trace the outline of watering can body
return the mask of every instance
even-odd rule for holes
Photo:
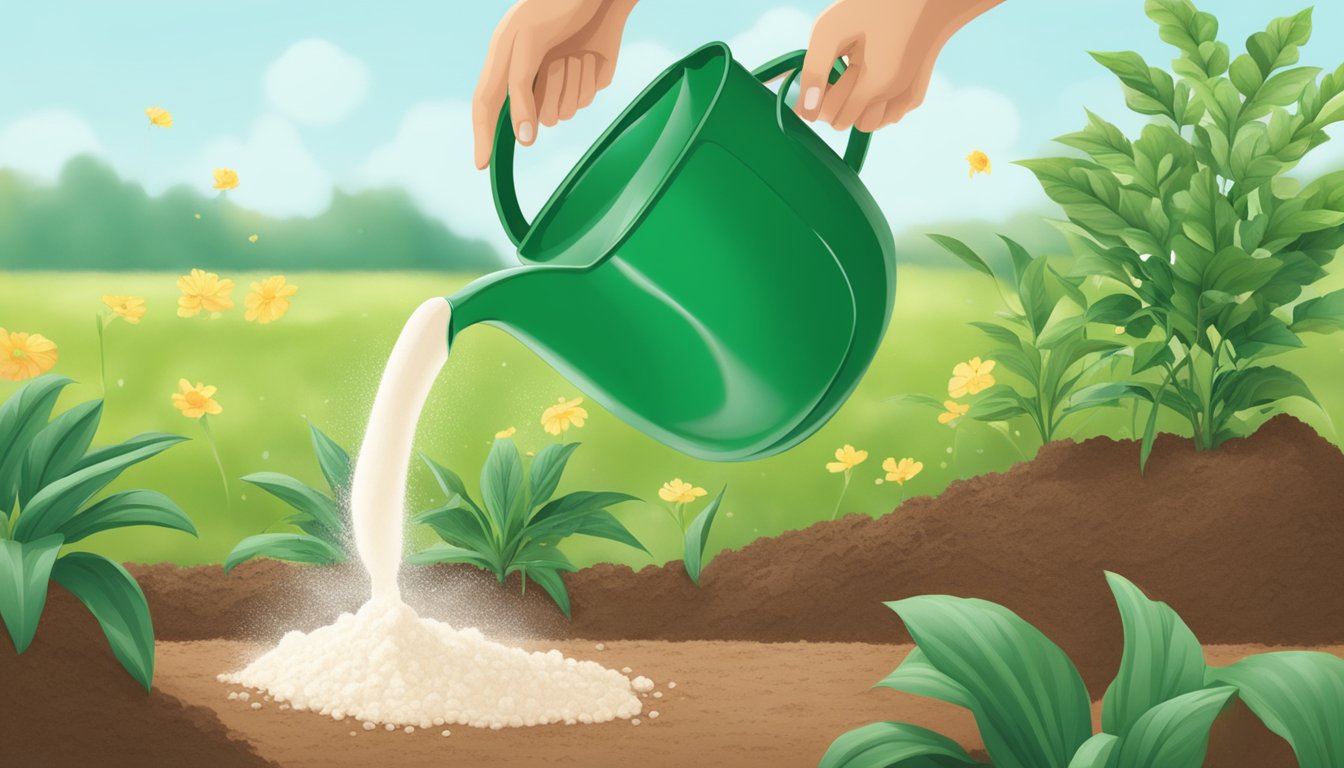
[[[784,104],[787,81],[777,97],[761,81],[798,69],[801,51],[748,73],[719,42],[695,51],[660,75],[595,143],[529,225],[518,207],[510,172],[514,141],[506,106],[491,166],[497,206],[524,265],[486,276],[451,297],[450,344],[460,331],[481,321],[501,327],[522,341],[591,397],[634,427],[691,456],[714,460],[746,460],[779,453],[815,432],[842,405],[870,363],[889,320],[896,285],[892,235],[878,207],[856,175],[869,137],[855,133],[842,159]]]

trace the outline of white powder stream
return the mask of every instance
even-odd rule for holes
[[[369,724],[428,727],[449,724],[496,728],[554,723],[587,723],[634,717],[643,709],[636,691],[651,688],[646,678],[631,679],[596,663],[565,658],[558,650],[535,654],[489,641],[476,629],[457,630],[445,623],[420,617],[401,601],[396,577],[402,556],[405,489],[417,421],[437,374],[448,359],[447,334],[452,309],[444,299],[425,302],[410,318],[394,348],[380,384],[354,474],[350,503],[356,548],[372,583],[372,598],[355,614],[344,613],[334,624],[306,633],[288,632],[277,646],[238,672],[220,676],[220,681],[259,689],[296,710],[312,710],[339,720],[351,717]]]

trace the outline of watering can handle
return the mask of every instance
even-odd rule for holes
[[[782,128],[783,114],[788,108],[785,102],[789,91],[800,71],[806,55],[806,50],[797,50],[774,59],[759,67],[751,73],[764,84],[783,74],[788,73],[778,90],[777,101],[777,112]],[[849,140],[843,156],[844,162],[856,173],[860,172],[866,156],[871,138],[871,134],[854,129],[850,133]],[[847,68],[842,59],[836,59],[828,79],[833,85]]]

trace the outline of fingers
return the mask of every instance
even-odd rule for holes
[[[851,67],[845,71],[838,81],[827,89],[821,103],[820,108],[816,113],[816,119],[833,124],[842,109],[845,105],[859,78],[859,72],[857,67]]]
[[[508,68],[508,93],[512,120],[517,141],[525,146],[531,146],[536,137],[537,109],[533,91],[541,67],[544,51],[532,34],[525,32],[515,36]]]
[[[472,105],[472,115],[475,150],[474,158],[476,167],[481,170],[488,165],[493,146],[496,126],[508,88],[508,66],[512,52],[512,37],[508,27],[510,16],[506,15],[494,32],[486,57],[485,63],[474,93]]]
[[[590,52],[582,57],[578,107],[581,108],[589,106],[593,101],[597,88],[597,67],[596,56]]]
[[[550,127],[555,125],[558,121],[558,109],[564,86],[566,67],[565,59],[554,59],[547,65],[544,76],[538,81],[534,92],[538,103],[538,118],[541,124]]]
[[[887,111],[890,102],[883,102],[879,101],[871,104],[864,110],[859,118],[855,123],[855,128],[863,132],[870,133],[876,130],[883,125],[883,119]]]
[[[579,103],[579,96],[582,80],[582,61],[576,57],[568,57],[565,62],[565,72],[563,88],[559,101],[558,116],[560,120],[568,120],[576,114]]]
[[[840,56],[842,40],[833,32],[824,14],[814,25],[799,77],[800,90],[795,109],[798,115],[809,121],[818,119],[824,104],[824,99],[829,96],[829,76],[835,61]]]

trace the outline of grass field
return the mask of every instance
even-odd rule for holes
[[[304,420],[321,427],[353,452],[360,439],[381,369],[404,319],[425,297],[450,293],[467,280],[436,274],[291,274],[300,291],[288,316],[268,327],[245,322],[239,308],[214,319],[176,317],[176,274],[0,273],[0,328],[42,333],[60,345],[57,371],[80,382],[67,390],[60,407],[102,395],[95,317],[105,293],[146,296],[149,313],[138,327],[118,321],[108,330],[106,411],[97,444],[156,429],[184,434],[194,440],[128,473],[114,488],[151,487],[179,502],[201,529],[198,539],[145,527],[100,535],[89,548],[125,560],[193,564],[217,562],[245,535],[278,528],[286,508],[236,478],[260,470],[281,471],[320,485]],[[732,548],[831,516],[841,489],[841,477],[823,469],[837,447],[848,442],[871,453],[857,470],[839,513],[882,514],[900,502],[901,488],[876,482],[883,457],[915,457],[926,469],[905,487],[905,496],[935,495],[955,478],[1004,469],[1039,447],[1025,424],[1011,424],[1012,441],[991,427],[965,418],[956,431],[936,423],[933,410],[892,399],[913,392],[942,397],[953,364],[986,351],[986,341],[966,322],[987,319],[1000,307],[993,286],[970,271],[902,268],[892,324],[879,356],[854,397],[820,433],[783,455],[744,464],[695,462],[650,440],[587,400],[592,419],[565,438],[582,442],[560,490],[620,490],[650,501],[618,507],[616,513],[645,544],[653,557],[605,541],[571,539],[563,547],[579,565],[607,561],[641,565],[680,557],[680,538],[656,494],[661,483],[678,476],[715,492],[726,483],[729,489],[710,548]],[[555,439],[542,431],[538,416],[555,398],[581,394],[519,343],[493,328],[475,328],[460,336],[419,429],[418,447],[463,475],[472,487],[495,431],[515,425],[520,449],[533,450]],[[1322,400],[1326,414],[1304,403],[1292,402],[1288,409],[1338,443],[1331,420],[1344,415],[1344,335],[1307,337],[1308,346],[1275,360],[1303,376]],[[169,399],[180,377],[216,385],[224,413],[211,419],[230,483],[228,500],[200,426],[176,413]],[[1065,426],[1065,434],[1130,436],[1129,410],[1107,409],[1078,417]],[[444,501],[419,466],[412,477],[410,508],[419,510]],[[232,275],[240,285],[234,296],[239,306],[254,275]],[[0,399],[18,386],[0,381]]]

